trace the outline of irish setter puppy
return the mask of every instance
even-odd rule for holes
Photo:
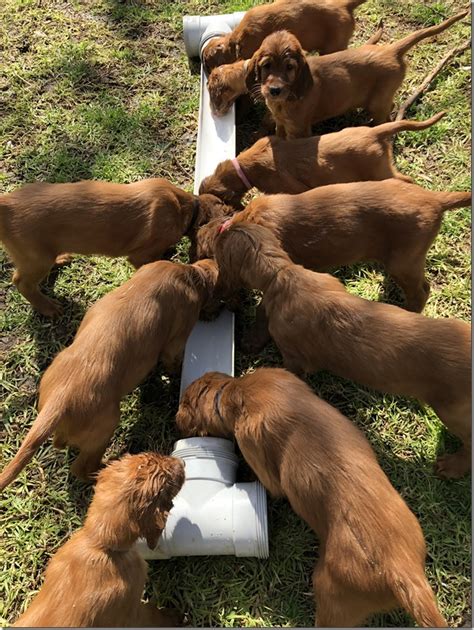
[[[317,51],[323,55],[346,48],[354,30],[355,24],[353,11],[367,0],[284,0],[276,0],[275,2],[254,7],[247,11],[239,25],[228,35],[212,39],[203,50],[203,63],[208,73],[214,68],[223,64],[228,64],[240,59],[249,59],[269,34],[276,30],[284,29],[294,33],[307,51]]]
[[[383,392],[412,397],[430,405],[450,431],[462,440],[462,446],[456,453],[438,458],[437,468],[440,475],[455,478],[463,476],[471,467],[471,333],[469,324],[456,319],[433,319],[390,305],[366,300],[347,292],[341,282],[332,276],[311,271],[293,263],[281,247],[277,238],[265,226],[239,223],[225,227],[216,240],[215,254],[219,269],[218,292],[233,293],[240,287],[262,290],[262,302],[271,336],[281,352],[285,367],[296,373],[309,373],[324,369],[360,384]]]
[[[135,273],[128,281],[96,302],[87,312],[71,345],[57,355],[41,380],[39,391],[39,413],[16,455],[0,475],[0,491],[11,482],[31,459],[39,446],[55,431],[54,446],[58,448],[75,447],[80,452],[71,469],[76,477],[85,480],[99,468],[103,454],[120,419],[120,400],[141,383],[160,359],[168,372],[174,373],[179,368],[187,339],[199,316],[200,310],[211,300],[218,273],[215,261],[205,260],[191,265],[186,265],[163,261],[148,264]]]
[[[264,195],[255,199],[242,211],[228,221],[232,225],[242,222],[256,223],[270,229],[278,238],[283,248],[294,262],[307,268],[319,271],[365,261],[376,261],[383,264],[388,272],[405,292],[407,310],[422,312],[428,297],[430,287],[425,275],[426,254],[439,231],[445,210],[469,206],[472,192],[434,192],[394,178],[377,181],[337,184],[319,187],[297,195]],[[214,242],[223,219],[216,219],[198,230],[196,251],[198,258],[213,257]]]
[[[464,11],[438,25],[422,29],[400,40],[388,45],[366,45],[320,57],[306,57],[301,44],[295,36],[287,31],[276,32],[266,38],[249,63],[247,71],[247,87],[250,94],[258,85],[276,124],[276,134],[281,137],[294,138],[310,136],[312,124],[331,118],[360,107],[367,110],[376,125],[389,119],[393,104],[393,96],[402,83],[406,70],[405,55],[417,42],[440,33],[467,15],[469,11]]]
[[[127,256],[131,264],[137,267],[161,258],[167,249],[174,245],[186,234],[193,238],[197,228],[214,218],[229,212],[220,199],[208,195],[196,196],[180,189],[163,179],[149,179],[129,184],[118,184],[100,181],[84,181],[76,183],[54,184],[41,183],[29,184],[12,193],[0,196],[0,236],[16,267],[13,280],[18,289],[34,308],[44,315],[52,317],[61,313],[60,305],[43,294],[37,286],[47,275],[57,260],[62,263],[65,252],[84,254],[102,254],[108,256]]]
[[[360,430],[334,408],[316,396],[304,382],[282,369],[261,368],[238,379],[216,372],[205,374],[189,386],[183,395],[176,418],[178,427],[184,436],[205,435],[235,438],[244,458],[262,483],[273,496],[287,498],[294,511],[310,526],[320,539],[320,556],[313,573],[317,627],[345,627],[362,625],[369,615],[401,606],[411,614],[421,627],[446,627],[446,622],[438,610],[433,592],[425,576],[425,541],[418,521],[382,471],[368,442]]]
[[[394,177],[406,181],[412,180],[398,171],[393,163],[391,137],[403,131],[415,131],[425,129],[437,122],[445,114],[442,112],[425,121],[414,121],[404,120],[386,123],[373,127],[361,126],[319,136],[289,140],[273,136],[260,139],[250,148],[240,153],[236,159],[223,161],[217,167],[214,173],[203,180],[199,192],[212,194],[239,209],[241,200],[250,187],[255,187],[268,194],[284,193],[293,194],[301,193],[316,187],[332,184],[370,180],[381,180]]]
[[[140,602],[147,576],[147,565],[134,546],[138,537],[144,537],[151,549],[155,548],[165,524],[174,499],[184,482],[184,468],[181,460],[149,452],[136,455],[128,455],[108,465],[98,476],[95,492],[83,526],[57,552],[48,563],[42,587],[26,611],[12,626],[19,627],[155,627],[176,626],[181,616],[175,611],[158,609],[151,604]]]
[[[212,113],[216,116],[224,116],[239,97],[247,92],[246,83],[246,67],[249,62],[247,59],[230,64],[225,64],[217,67],[209,74],[207,86],[209,93]]]

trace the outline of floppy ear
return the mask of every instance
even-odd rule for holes
[[[261,78],[260,71],[258,65],[258,55],[254,54],[252,58],[249,60],[245,74],[245,81],[248,92],[251,94],[253,89],[259,84],[261,83]]]
[[[305,55],[303,51],[299,57],[298,64],[298,73],[295,81],[293,87],[293,91],[297,99],[303,98],[309,91],[312,87],[314,82],[310,68]]]
[[[142,534],[146,540],[150,550],[154,550],[156,547],[161,534],[165,527],[167,518],[167,515],[159,510],[150,510],[143,516],[141,526]]]

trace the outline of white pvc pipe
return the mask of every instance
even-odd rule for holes
[[[238,461],[231,441],[218,438],[188,438],[175,443],[173,454],[186,462],[186,479],[183,487],[177,496],[156,550],[149,550],[143,539],[136,544],[144,559],[165,559],[175,556],[230,555],[268,558],[268,535],[266,493],[261,483],[234,483]],[[225,309],[214,322],[197,322],[186,344],[181,380],[181,395],[190,383],[209,371],[219,371],[234,376],[234,315]],[[223,117],[212,116],[205,72],[201,66],[200,102],[194,191],[197,195],[202,179],[211,174],[221,161],[235,157],[236,151],[235,124],[235,106]],[[184,38],[188,56],[199,55],[211,39],[231,31],[245,13],[236,13],[226,16],[184,17]]]
[[[139,541],[139,550],[145,559],[165,559],[178,556],[223,555],[264,558],[268,557],[267,511],[265,490],[259,482],[245,483],[235,483],[238,460],[231,441],[219,438],[190,438],[177,441],[172,456],[181,458],[185,463],[186,482],[176,497],[165,528],[155,550],[150,551],[144,541]]]
[[[197,322],[187,342],[183,362],[180,391],[181,395],[188,385],[208,371],[220,371],[234,376],[234,314],[224,310],[214,322]],[[236,157],[235,109],[233,105],[225,116],[216,117],[212,114],[206,76],[203,66],[201,66],[200,94],[194,192],[198,193],[201,181],[213,172],[221,161]],[[210,41],[208,35],[211,28],[215,37],[230,31],[230,25],[225,22],[226,15],[205,17],[185,16],[183,20],[185,41],[188,54],[201,50],[201,38],[205,39],[204,45]],[[236,25],[244,13],[232,14]],[[241,17],[235,22],[237,16]]]

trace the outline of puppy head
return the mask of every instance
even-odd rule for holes
[[[119,548],[131,544],[140,536],[145,538],[150,549],[154,549],[165,526],[168,514],[173,505],[173,499],[182,487],[185,477],[183,462],[179,459],[150,452],[146,452],[135,455],[126,455],[120,459],[109,464],[98,476],[93,503],[89,509],[88,520],[94,522],[93,527],[103,543],[113,548]]]
[[[256,86],[260,86],[261,93],[268,103],[277,103],[302,98],[309,90],[313,83],[312,75],[303,50],[297,38],[287,31],[277,31],[265,38],[261,46],[254,54],[247,67],[246,78],[247,89],[251,93],[255,93]]]
[[[227,422],[233,411],[228,404],[224,405],[219,398],[219,392],[224,388],[228,388],[234,379],[228,375],[217,372],[209,372],[189,385],[182,396],[176,418],[177,427],[182,435],[188,437],[199,436],[230,437],[232,433],[232,425]]]
[[[203,291],[203,307],[212,300],[218,277],[218,268],[216,262],[209,258],[204,258],[199,260],[191,265],[195,272],[197,272],[199,280],[198,281]]]
[[[230,40],[230,34],[228,35],[211,39],[202,52],[202,62],[207,73],[209,74],[215,68],[224,64],[230,64],[236,60],[236,55],[235,47],[231,45]]]
[[[208,87],[212,112],[216,116],[225,116],[238,97],[247,91],[245,79],[245,73],[246,61],[237,61],[236,63],[223,65],[213,69],[208,79]]]
[[[291,264],[291,260],[281,247],[280,242],[268,228],[259,225],[246,222],[237,214],[230,223],[226,222],[222,225],[215,241],[215,258],[219,268],[219,289],[223,295],[230,295],[240,288],[265,290],[280,268]]]
[[[198,195],[199,205],[199,215],[196,223],[196,227],[200,227],[213,219],[227,216],[233,213],[234,209],[226,204],[224,201],[215,195],[207,193],[203,193]]]
[[[208,193],[217,196],[227,204],[231,205],[235,209],[240,209],[243,195],[247,192],[247,188],[243,184],[237,174],[229,159],[218,165],[214,173],[202,180],[199,190],[200,194]]]
[[[199,229],[196,236],[196,247],[195,251],[196,259],[199,260],[207,258],[213,258],[214,256],[215,241],[219,233],[220,228],[225,222],[224,218],[216,218],[211,221]]]

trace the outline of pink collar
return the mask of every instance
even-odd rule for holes
[[[232,219],[228,219],[222,224],[221,225],[218,230],[218,234],[220,234],[224,231],[228,229],[232,223]]]
[[[232,158],[231,161],[238,175],[242,182],[247,188],[247,190],[249,190],[254,187],[251,184],[242,169],[239,163],[237,158]]]

